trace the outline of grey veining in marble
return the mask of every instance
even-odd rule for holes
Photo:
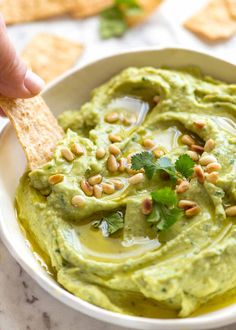
[[[93,18],[82,21],[75,21],[65,18],[15,26],[9,28],[9,34],[19,52],[24,47],[27,42],[35,33],[43,31],[57,33],[63,36],[68,36],[85,44],[86,48],[83,56],[77,64],[80,65],[96,58],[126,49],[138,47],[174,44],[192,47],[211,52],[232,61],[236,62],[236,37],[230,40],[220,44],[212,46],[206,44],[181,27],[181,22],[207,1],[204,0],[166,0],[162,7],[152,16],[147,24],[139,26],[126,34],[124,38],[113,40],[101,41],[98,36],[98,22],[97,18]],[[13,259],[0,241],[0,330],[103,330],[121,330],[122,328],[94,320],[71,309],[65,306],[50,296],[39,287],[22,269]],[[236,330],[236,325],[232,325],[227,327],[221,328],[221,330]],[[0,128],[2,122],[0,117]]]

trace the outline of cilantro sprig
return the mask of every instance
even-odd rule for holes
[[[163,171],[169,175],[170,179],[175,180],[178,178],[186,178],[186,179],[190,178],[193,173],[194,161],[186,154],[181,155],[174,164],[171,161],[168,157],[162,157],[157,160],[156,161],[154,157],[151,152],[147,151],[143,151],[143,152],[133,155],[131,159],[131,168],[135,170],[139,170],[143,168],[145,172],[145,174],[149,180],[153,177],[155,173],[159,171]]]
[[[94,228],[99,228],[101,231],[104,237],[108,237],[113,234],[115,233],[124,227],[124,221],[122,212],[117,211],[117,212],[105,217],[100,220],[94,222],[93,225]]]
[[[147,222],[158,231],[164,231],[168,229],[178,221],[182,215],[181,209],[177,207],[177,197],[175,192],[169,187],[164,187],[166,188],[159,189],[151,193],[153,204],[153,208],[151,214],[147,216]]]
[[[127,31],[128,27],[125,17],[139,14],[142,10],[138,4],[136,0],[114,0],[114,5],[111,7],[106,9],[101,13],[100,18],[100,34],[103,39],[107,39],[113,37],[119,37],[123,35]]]

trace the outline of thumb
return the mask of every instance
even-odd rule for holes
[[[37,94],[42,90],[44,86],[44,82],[41,78],[31,71],[27,69],[26,64],[20,59],[15,50],[7,34],[5,24],[3,18],[0,13],[0,94],[10,97],[17,98],[28,98],[33,96]]]

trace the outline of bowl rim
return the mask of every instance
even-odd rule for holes
[[[139,317],[116,313],[91,304],[72,294],[62,287],[59,286],[56,282],[54,283],[47,278],[46,274],[39,274],[24,260],[19,251],[14,250],[14,245],[4,230],[4,226],[2,224],[4,220],[0,209],[0,238],[12,256],[23,268],[39,285],[43,289],[55,298],[66,305],[76,310],[93,318],[112,324],[116,324],[125,327],[128,325],[130,328],[141,329],[148,325],[149,325],[152,330],[155,326],[161,329],[182,329],[187,327],[191,327],[191,329],[204,329],[208,329],[228,325],[236,321],[236,304],[232,304],[226,307],[217,310],[217,314],[212,315],[211,313],[204,314],[197,316],[184,318],[166,319]],[[47,85],[42,94],[42,96],[59,83],[68,77],[81,70],[105,60],[107,59],[116,58],[123,55],[129,55],[144,52],[167,50],[178,50],[187,51],[191,53],[195,53],[209,57],[231,65],[236,66],[235,64],[229,61],[205,51],[200,51],[191,47],[183,47],[176,45],[165,46],[146,47],[124,50],[124,51],[100,57],[70,70],[65,73]],[[4,132],[12,128],[7,120],[0,131],[0,140]]]

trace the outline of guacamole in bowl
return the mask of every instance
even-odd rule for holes
[[[118,313],[149,317],[186,317],[215,297],[220,297],[236,287],[236,258],[235,143],[236,85],[231,85],[205,77],[196,69],[189,68],[182,70],[146,68],[128,68],[102,86],[93,91],[91,100],[78,111],[68,111],[59,116],[59,122],[66,132],[64,139],[58,143],[53,159],[43,166],[25,174],[22,178],[16,194],[18,218],[25,229],[49,261],[58,282],[71,293],[93,304]]]

